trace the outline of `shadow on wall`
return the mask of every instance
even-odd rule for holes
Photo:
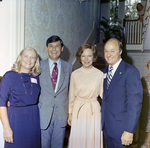
[[[64,60],[64,61],[68,61],[70,56],[70,54],[68,48],[65,46],[64,45],[64,49],[60,56],[60,58]]]
[[[133,65],[133,61],[131,57],[128,56],[127,52],[125,39],[123,38],[122,44],[123,46],[123,50],[121,56],[124,61],[132,65]]]

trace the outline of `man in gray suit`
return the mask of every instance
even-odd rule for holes
[[[41,62],[41,72],[40,79],[41,93],[39,99],[39,103],[41,131],[41,142],[42,148],[62,148],[64,139],[65,131],[67,123],[68,107],[68,91],[70,79],[70,77],[72,70],[73,69],[71,64],[65,61],[60,58],[60,55],[64,48],[63,42],[62,41],[59,37],[54,35],[47,39],[46,44],[46,48],[49,55],[49,58],[46,59]],[[53,74],[54,71],[56,76],[57,73],[56,83]],[[55,67],[56,65],[57,69],[56,71]]]

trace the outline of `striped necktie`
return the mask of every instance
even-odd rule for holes
[[[112,77],[112,73],[113,67],[111,66],[110,65],[109,70],[107,76],[107,88],[108,90]]]

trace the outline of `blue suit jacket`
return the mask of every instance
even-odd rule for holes
[[[120,140],[122,133],[125,131],[132,133],[135,133],[137,127],[140,114],[142,105],[142,100],[143,92],[139,71],[135,67],[131,65],[126,63],[122,60],[117,69],[112,79],[109,87],[108,90],[106,88],[107,78],[104,78],[104,83],[103,85],[104,89],[101,112],[102,110],[102,127],[103,129],[105,125],[105,128],[109,136],[117,140]],[[106,75],[108,71],[108,65],[103,71],[105,76],[107,76]]]

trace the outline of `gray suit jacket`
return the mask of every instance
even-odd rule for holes
[[[41,89],[41,93],[39,99],[39,104],[38,104],[40,112],[40,119],[41,129],[46,129],[48,126],[52,116],[54,106],[57,114],[57,120],[60,121],[60,126],[63,127],[67,125],[68,109],[68,94],[70,79],[71,73],[73,68],[71,64],[67,62],[60,59],[61,61],[61,68],[60,79],[58,85],[58,89],[56,93],[54,91],[51,80],[50,75],[49,64],[48,59],[41,61],[41,74],[39,78],[40,82]]]

